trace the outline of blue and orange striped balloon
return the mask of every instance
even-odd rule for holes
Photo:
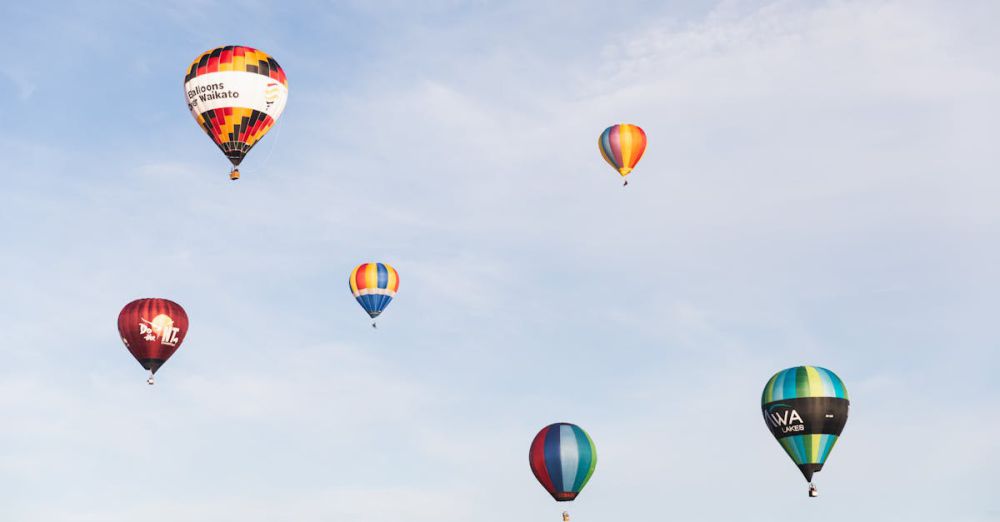
[[[529,464],[536,478],[556,501],[573,501],[589,480],[595,470],[597,458],[595,445],[587,433],[578,426],[568,423],[556,423],[545,427],[534,438],[529,451]]]
[[[363,308],[373,319],[380,315],[395,296],[399,286],[399,278],[397,272],[390,264],[371,262],[358,265],[351,273],[349,280],[349,286],[352,294]]]
[[[599,148],[605,161],[618,171],[622,177],[627,176],[634,168],[643,155],[647,142],[645,133],[640,127],[630,124],[619,124],[611,126],[604,130],[599,139]]]

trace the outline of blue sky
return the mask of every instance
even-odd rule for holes
[[[15,521],[460,521],[556,520],[561,510],[532,478],[525,453],[536,430],[553,421],[573,421],[591,433],[600,454],[595,476],[571,509],[575,520],[767,520],[789,516],[823,520],[1000,521],[993,468],[1000,463],[997,309],[1000,218],[997,135],[1000,83],[996,3],[901,2],[451,2],[165,2],[161,5],[79,2],[5,4],[0,90],[3,225],[0,396],[0,519]],[[289,75],[289,103],[277,126],[244,162],[239,183],[228,181],[228,163],[190,117],[182,100],[182,71],[202,51],[223,44],[248,44],[274,55]],[[803,363],[837,371],[852,392],[851,418],[826,468],[816,478],[822,497],[807,500],[803,479],[768,432],[759,414],[760,390],[773,372]],[[191,334],[152,387],[119,341],[114,323],[122,305],[144,295],[173,298],[189,311]],[[369,259],[390,262],[401,272],[400,292],[374,333],[344,284],[351,267]],[[600,157],[595,140],[604,126],[623,121],[642,125],[651,143],[627,190]]]

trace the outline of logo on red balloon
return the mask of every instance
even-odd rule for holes
[[[165,314],[159,314],[150,321],[140,317],[139,332],[146,341],[156,341],[158,338],[161,344],[169,346],[177,346],[180,328],[174,326],[174,320]]]

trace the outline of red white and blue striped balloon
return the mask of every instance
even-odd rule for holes
[[[534,475],[556,501],[573,501],[592,476],[597,462],[596,449],[593,442],[585,431],[576,425],[568,423],[556,423],[545,427],[534,438],[529,453],[529,462]]]
[[[380,315],[396,295],[399,287],[399,279],[398,272],[391,266],[385,263],[370,262],[361,264],[354,268],[349,278],[349,288],[358,302],[373,319]]]

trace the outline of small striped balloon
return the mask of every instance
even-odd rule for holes
[[[576,425],[568,423],[556,423],[545,427],[535,436],[529,451],[529,464],[536,478],[556,501],[573,501],[590,479],[594,471],[597,459],[596,450],[593,442],[585,431]]]
[[[371,262],[358,265],[351,273],[349,280],[349,286],[352,294],[365,311],[374,319],[381,314],[395,296],[399,286],[399,277],[397,271],[391,266],[384,263]]]
[[[630,124],[617,124],[609,127],[600,135],[598,145],[603,157],[607,163],[617,170],[622,177],[627,176],[634,168],[642,156],[646,147],[646,135],[640,127]]]

